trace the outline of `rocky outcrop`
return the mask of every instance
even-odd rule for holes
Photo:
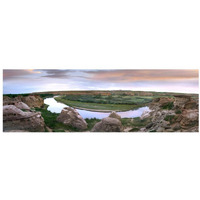
[[[22,110],[30,110],[30,107],[26,104],[22,102],[15,102],[15,104],[14,105],[18,108]]]
[[[86,121],[82,118],[82,116],[77,112],[78,111],[70,107],[65,107],[61,112],[59,116],[57,117],[57,121],[61,122],[66,125],[69,125],[80,130],[84,130],[87,129],[87,125]]]
[[[30,110],[30,107],[26,104],[20,101],[15,101],[9,100],[11,101],[4,101],[4,105],[13,105],[20,109],[25,110]]]
[[[190,96],[186,95],[174,95],[175,99],[174,101],[174,105],[175,109],[183,109],[187,103],[192,101]]]
[[[43,106],[44,102],[43,98],[42,98],[38,95],[30,95],[28,96],[20,98],[23,100],[21,101],[25,103],[30,107],[37,107],[39,108]]]
[[[46,129],[44,129],[45,123],[44,125],[44,120],[42,117],[40,112],[24,112],[15,106],[13,105],[7,105],[3,106],[3,130],[6,131],[14,131],[19,130],[35,132],[42,132]]]
[[[180,126],[184,129],[190,131],[194,130],[198,131],[196,127],[196,126],[198,123],[199,117],[199,113],[197,109],[193,110],[184,110],[182,114],[181,114],[177,120],[178,121],[180,121]]]
[[[105,117],[107,118],[103,118],[100,122],[96,123],[94,127],[93,127],[91,131],[94,132],[119,132],[123,131],[123,128],[120,120],[115,118],[109,117]]]
[[[114,111],[110,113],[112,114],[109,115],[109,117],[119,119],[117,120],[121,120],[121,116],[119,115]]]
[[[199,126],[198,128],[199,114],[198,105],[198,101],[193,99],[189,96],[185,95],[176,95],[175,98],[168,98],[164,97],[160,98],[154,100],[150,106],[151,112],[150,111],[151,122],[142,131],[149,132],[198,132]]]
[[[23,96],[18,96],[14,98],[9,98],[11,97],[5,96],[3,98],[3,105],[13,105],[18,106],[17,104],[20,102],[22,102],[26,104],[28,106],[32,108],[34,107],[38,107],[39,108],[43,106],[44,102],[43,98],[42,98],[38,95],[28,95],[30,96],[21,97]]]
[[[146,110],[148,111],[144,111],[141,116],[140,119],[143,120],[149,117],[150,117],[151,110]]]

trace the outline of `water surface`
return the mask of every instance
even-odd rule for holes
[[[45,104],[49,105],[47,109],[48,110],[55,113],[61,113],[62,109],[65,107],[69,107],[68,105],[58,102],[53,98],[46,98],[44,101]],[[106,112],[100,112],[90,111],[78,109],[76,109],[83,118],[94,118],[101,119],[109,116],[110,113]],[[121,112],[116,112],[123,118],[131,118],[140,117],[144,111],[149,111],[149,107],[145,106],[147,107],[143,107],[133,110],[132,110]]]

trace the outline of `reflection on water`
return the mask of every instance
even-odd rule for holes
[[[50,112],[60,113],[64,107],[68,107],[68,106],[62,103],[57,102],[54,98],[46,98],[44,101],[45,104],[49,105],[47,110],[52,111]],[[101,119],[109,116],[110,113],[101,112],[97,112],[84,110],[76,109],[80,114],[83,118],[94,118]],[[129,118],[140,117],[144,111],[148,111],[150,109],[147,106],[146,107],[142,107],[138,109],[134,110],[127,111],[121,112],[116,112],[123,118]]]

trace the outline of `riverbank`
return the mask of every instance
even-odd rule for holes
[[[35,108],[35,110],[41,112],[41,114],[44,120],[46,126],[45,127],[45,132],[91,132],[91,131],[95,124],[101,121],[101,119],[93,118],[86,118],[85,120],[87,123],[87,129],[83,131],[77,129],[73,127],[68,125],[64,125],[63,123],[57,121],[57,117],[59,116],[59,113],[53,113],[47,110],[48,109],[48,105],[44,104],[43,107],[39,108]],[[150,119],[147,119],[141,120],[140,117],[135,117],[137,118],[123,118],[120,120],[122,124],[124,131],[122,132],[138,132],[140,129],[141,128],[145,127],[150,121]]]
[[[114,111],[118,112],[122,112],[136,109],[147,105],[147,104],[130,105],[126,104],[107,104],[93,103],[89,103],[77,101],[73,101],[65,99],[64,99],[61,97],[54,97],[55,100],[62,103],[77,109],[90,111],[97,112],[109,112],[107,113]]]
[[[96,123],[100,121],[100,119],[93,118],[91,119],[85,119],[88,125],[88,128],[86,130],[82,131],[80,131],[80,130],[68,125],[64,125],[63,123],[57,121],[57,117],[59,116],[59,113],[53,113],[47,110],[48,106],[49,105],[44,104],[42,108],[35,108],[35,110],[41,112],[41,114],[44,119],[45,125],[46,125],[45,130],[45,132],[90,132],[93,127]]]

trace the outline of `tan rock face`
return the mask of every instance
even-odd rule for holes
[[[190,97],[186,95],[175,95],[175,98],[174,105],[177,109],[178,108],[182,109],[186,104],[187,102],[191,101],[191,97]]]
[[[175,95],[174,99],[165,98],[165,97],[154,100],[150,107],[153,110],[150,115],[152,119],[152,123],[151,126],[147,126],[145,130],[146,131],[177,131],[198,132],[198,125],[199,117],[198,102],[197,100],[193,100],[190,96],[184,95]],[[170,108],[170,110],[166,109],[162,109],[162,106],[170,102],[173,102],[174,107]]]
[[[44,103],[43,97],[42,99],[40,96],[36,95],[30,95],[28,96],[20,98],[23,100],[21,101],[25,103],[30,107],[37,107],[39,108],[40,106],[41,108]]]
[[[30,110],[30,107],[26,104],[22,102],[16,102],[15,105],[17,108],[25,110]]]
[[[181,116],[182,118],[180,122],[181,126],[185,127],[188,126],[195,126],[193,125],[198,123],[198,110],[196,109],[194,110],[184,110]]]
[[[150,117],[151,110],[147,111],[144,111],[141,116],[140,119],[143,120],[149,117]]]
[[[159,101],[160,102],[158,102],[161,107],[166,105],[171,102],[173,102],[173,99],[171,98],[165,97],[161,97]]]
[[[5,101],[4,100],[3,105],[13,105],[20,109],[26,110],[30,110],[30,107],[26,104],[20,101],[15,101],[9,100],[11,101]]]
[[[109,117],[119,119],[117,120],[121,120],[121,116],[116,113],[117,112],[112,112],[109,116]]]
[[[44,102],[44,100],[38,95],[31,95],[24,97],[20,96],[14,97],[16,98],[12,98],[5,96],[3,98],[3,105],[14,105],[20,108],[21,109],[28,109],[26,108],[21,108],[21,106],[25,106],[23,103],[23,105],[20,103],[22,105],[18,105],[19,101],[20,102],[25,103],[27,106],[32,108],[33,107],[38,107],[38,108],[43,106]]]
[[[188,102],[184,105],[184,109],[197,109],[198,107],[197,102],[193,100],[192,100]]]
[[[123,127],[122,126],[121,121],[117,120],[119,119],[108,117],[104,118],[101,121],[96,124],[95,125],[91,131],[94,132],[119,132],[123,131]]]
[[[65,107],[57,118],[57,121],[61,122],[66,125],[69,125],[76,128],[80,130],[84,130],[87,129],[87,124],[86,122],[77,111],[77,110],[74,109],[69,107]]]
[[[44,125],[44,120],[42,117],[40,112],[24,112],[15,106],[13,105],[5,105],[7,106],[3,106],[3,130],[6,131],[22,130],[24,131],[43,132],[44,132],[45,128],[44,130],[45,123]]]

